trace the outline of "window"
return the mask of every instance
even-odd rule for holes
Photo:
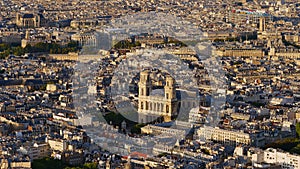
[[[169,93],[166,93],[166,99],[169,99]]]
[[[144,107],[143,102],[141,102],[141,108],[143,111]]]
[[[169,113],[169,105],[166,105],[166,113]]]

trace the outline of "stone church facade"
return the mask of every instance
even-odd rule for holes
[[[150,72],[148,71],[144,71],[140,73],[140,80],[138,84],[139,90],[139,96],[138,107],[139,123],[147,123],[155,120],[160,117],[163,117],[163,122],[168,122],[172,120],[176,117],[177,113],[177,109],[178,103],[176,96],[176,92],[175,81],[171,76],[167,76],[165,80],[165,85],[163,90],[161,89],[155,89],[156,91],[152,90],[153,88],[152,83],[150,77]],[[158,93],[157,90],[161,90]]]

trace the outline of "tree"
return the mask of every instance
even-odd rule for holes
[[[24,48],[25,53],[31,53],[32,51],[32,46],[29,44],[25,46],[27,47]]]
[[[97,169],[98,167],[97,168],[97,163],[86,163],[85,165],[84,163],[83,169]]]
[[[11,48],[10,47],[8,44],[1,43],[3,44],[0,44],[0,52],[2,52]]]
[[[125,119],[121,114],[112,112],[107,114],[106,113],[105,117],[104,117],[107,122],[110,122],[111,121],[113,125],[118,126],[122,123],[121,122],[125,120]]]
[[[117,49],[128,49],[134,46],[133,45],[132,43],[131,43],[127,40],[123,40],[119,41],[117,44],[116,43],[114,47]]]
[[[137,134],[141,134],[141,128],[145,126],[145,124],[137,124],[133,126],[131,130],[131,133]]]
[[[67,46],[69,48],[77,48],[78,46],[78,42],[76,41],[72,41],[68,43]]]
[[[286,151],[290,151],[300,143],[299,139],[295,138],[286,138],[284,139],[278,140],[274,142],[270,143],[265,146],[265,148],[269,148],[269,147],[282,149],[282,150]]]
[[[13,54],[17,56],[20,56],[25,54],[25,49],[24,49],[20,46],[13,48]]]
[[[41,159],[33,160],[32,167],[32,169],[63,169],[65,167],[60,160],[55,159],[51,158],[45,158]]]
[[[38,52],[46,52],[47,50],[46,44],[41,42],[40,42],[35,45],[34,46],[34,47],[37,53]]]
[[[4,59],[9,56],[10,52],[9,48],[8,50],[3,51],[5,52],[0,52],[0,59]]]
[[[23,48],[19,45],[15,46],[6,44],[0,44],[0,59],[3,59],[10,55],[11,53],[17,56],[23,55],[26,53],[43,52],[53,54],[66,54],[70,52],[76,52],[79,50],[78,45],[78,43],[74,41],[71,41],[68,45],[64,46],[62,46],[56,43],[48,43],[40,42],[32,46],[29,44],[24,48]]]
[[[298,137],[300,137],[300,123],[296,123],[296,132]]]

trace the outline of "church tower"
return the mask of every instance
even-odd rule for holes
[[[150,73],[147,71],[143,71],[145,72],[141,72],[140,75],[140,81],[138,85],[139,87],[139,96],[149,96],[151,91],[152,87],[150,76]]]
[[[175,91],[175,81],[171,76],[167,76],[166,79],[166,83],[164,87],[165,91],[165,99],[170,100],[174,99],[176,98]]]
[[[30,36],[30,34],[28,30],[26,30],[25,39],[28,40],[29,40]]]
[[[168,122],[175,118],[177,114],[177,105],[176,90],[175,81],[170,75],[166,76],[164,89],[156,89],[153,90],[152,86],[152,82],[150,78],[150,71],[144,71],[140,73],[140,80],[138,84],[138,113],[139,123],[145,123],[152,122],[156,120],[161,121],[163,117],[163,122]]]
[[[262,32],[264,32],[266,29],[266,21],[265,17],[260,17],[259,27],[259,31]]]
[[[143,110],[148,110],[148,104],[146,100],[147,97],[145,96],[149,96],[152,89],[152,85],[150,77],[150,75],[149,71],[145,71],[140,73],[140,80],[138,84],[139,92],[139,102],[138,111],[141,112]]]
[[[164,116],[164,121],[170,121],[172,120],[172,116],[174,116],[176,112],[177,107],[176,104],[176,94],[175,81],[171,76],[167,76],[166,79],[166,83],[164,87],[165,99]]]

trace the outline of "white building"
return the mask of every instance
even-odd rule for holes
[[[62,152],[65,150],[68,150],[68,144],[66,140],[58,139],[51,139],[47,140],[47,141],[52,150],[54,150]]]
[[[277,150],[278,149],[269,148],[264,151],[264,162],[271,164],[276,164],[280,166],[281,168],[290,169],[300,169],[300,156],[298,155],[293,155],[289,153]]]
[[[294,102],[294,98],[293,97],[289,97],[287,96],[285,97],[275,97],[271,99],[270,104],[275,105],[279,105],[292,104]]]
[[[241,144],[244,145],[263,146],[265,145],[265,140],[264,136],[261,135],[263,134],[255,133],[245,133],[242,131],[221,129],[217,127],[203,126],[205,127],[201,127],[197,132],[197,135],[200,140],[209,140],[231,145],[237,145]]]
[[[200,113],[199,108],[192,108],[189,113],[189,123],[196,125],[200,125],[205,123],[206,119],[206,117],[202,114]]]
[[[34,143],[33,145],[26,147],[20,147],[19,151],[23,154],[29,155],[30,159],[34,160],[36,159],[40,159],[46,157],[50,157],[51,154],[50,147],[48,144],[40,144]]]

